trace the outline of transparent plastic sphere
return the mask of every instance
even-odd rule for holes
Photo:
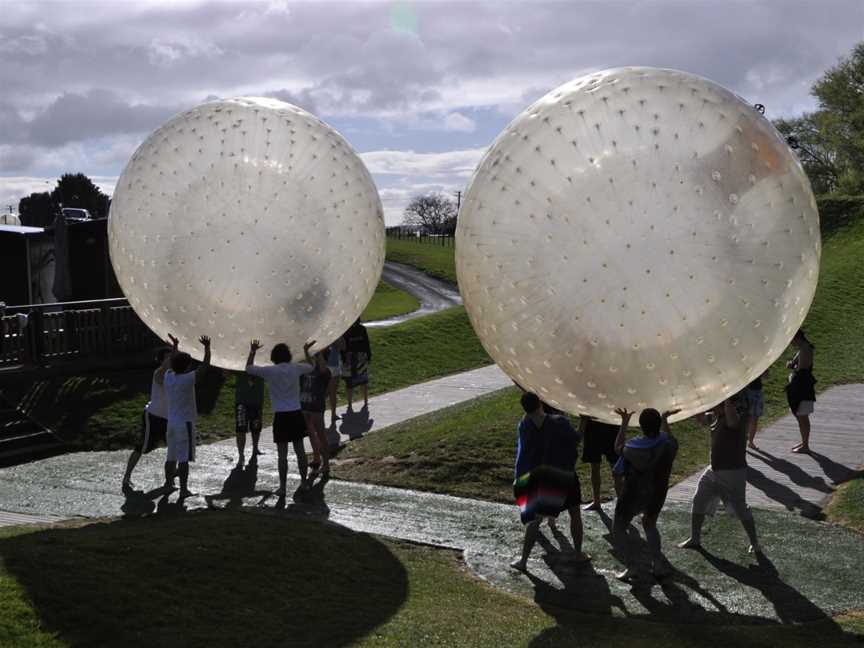
[[[816,290],[821,246],[818,214],[810,184],[797,158],[770,122],[742,99],[711,81],[687,73],[651,68],[619,68],[585,76],[557,88],[523,112],[502,132],[476,169],[458,218],[456,261],[460,289],[473,326],[490,356],[518,383],[563,410],[616,422],[615,407],[681,409],[677,421],[719,403],[757,377],[782,353],[806,315]]]
[[[201,358],[200,334],[212,336],[212,363],[227,368],[243,368],[251,339],[260,338],[266,355],[276,342],[287,342],[296,356],[302,356],[302,343],[316,338],[318,348],[335,340],[358,318],[375,291],[384,262],[384,221],[380,199],[369,172],[347,142],[331,127],[296,106],[267,98],[237,98],[206,103],[174,117],[148,137],[133,155],[116,185],[109,217],[109,247],[112,264],[123,291],[142,320],[164,340],[169,332],[179,337],[183,349]]]

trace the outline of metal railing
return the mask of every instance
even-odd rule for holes
[[[148,350],[161,343],[139,318],[125,298],[88,301],[50,303],[7,307],[5,316],[0,319],[0,367],[23,365],[28,366],[41,366],[61,361],[80,359],[122,360],[123,356]]]

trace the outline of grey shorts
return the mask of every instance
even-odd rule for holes
[[[716,509],[717,503],[722,500],[727,508],[740,518],[745,519],[751,515],[749,508],[746,503],[746,468],[731,470],[714,470],[709,466],[703,473],[699,480],[692,504],[692,514],[713,515]]]

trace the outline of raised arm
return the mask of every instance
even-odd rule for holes
[[[668,418],[680,412],[680,409],[675,409],[673,410],[665,411],[661,417],[661,430],[668,435],[671,435],[671,432],[668,420]]]
[[[314,366],[315,364],[310,352],[311,347],[316,344],[316,340],[312,340],[303,345],[303,349],[305,358],[309,364]]]
[[[247,369],[254,364],[255,357],[256,353],[262,346],[259,340],[255,339],[250,342],[250,349],[249,353],[247,357],[246,366]]]
[[[203,361],[196,370],[197,373],[202,373],[210,367],[211,353],[211,340],[209,336],[203,335],[199,338],[199,342],[203,345],[205,351]]]
[[[621,423],[618,434],[615,441],[615,452],[620,456],[623,452],[626,443],[627,431],[630,419],[633,413],[624,408],[616,408],[615,412],[621,417]]]

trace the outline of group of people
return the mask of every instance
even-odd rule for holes
[[[319,477],[326,482],[330,475],[329,457],[330,449],[324,417],[328,398],[331,412],[331,427],[339,418],[336,407],[339,379],[346,385],[349,412],[353,407],[354,389],[360,387],[364,401],[363,408],[368,408],[368,371],[372,348],[365,328],[358,319],[338,341],[312,354],[315,340],[306,343],[303,348],[305,362],[295,362],[288,344],[278,343],[271,349],[269,365],[255,364],[256,354],[262,347],[258,340],[251,341],[244,372],[238,372],[235,381],[235,429],[239,466],[245,463],[246,435],[251,434],[253,447],[250,462],[257,462],[262,425],[265,383],[269,392],[273,415],[273,439],[276,446],[279,477],[278,496],[286,495],[288,444],[294,448],[301,480],[300,490],[306,490]],[[158,350],[157,356],[158,367],[153,373],[149,401],[144,409],[140,445],[133,450],[128,460],[122,483],[124,493],[131,488],[131,477],[140,457],[164,443],[166,447],[165,472],[165,489],[173,490],[179,477],[181,500],[193,495],[188,487],[189,463],[195,460],[197,405],[195,395],[196,377],[210,367],[210,338],[204,335],[199,340],[205,350],[202,362],[195,369],[190,355],[179,350],[179,340],[170,335],[171,347]],[[308,435],[312,449],[312,461],[308,462],[304,442]]]
[[[536,394],[524,391],[520,402],[525,413],[518,426],[514,488],[514,494],[525,530],[521,555],[510,566],[523,572],[544,520],[554,526],[559,513],[568,511],[576,563],[591,560],[582,549],[583,531],[580,481],[575,471],[579,444],[584,440],[583,462],[591,464],[592,502],[583,508],[587,511],[601,511],[601,464],[604,457],[610,464],[617,497],[611,531],[615,554],[625,567],[617,576],[623,580],[634,580],[641,575],[626,535],[633,519],[640,515],[650,559],[650,572],[660,579],[672,569],[663,554],[657,521],[665,502],[678,445],[668,426],[668,419],[679,410],[663,412],[650,408],[641,411],[638,421],[641,434],[628,439],[628,428],[633,413],[625,409],[615,409],[620,421],[619,427],[582,416],[577,430],[568,418],[542,402]],[[705,516],[713,514],[719,501],[738,517],[750,542],[750,552],[761,556],[754,517],[746,502],[747,447],[755,448],[756,423],[763,410],[761,377],[739,392],[696,418],[710,430],[710,464],[700,476],[692,503],[690,536],[677,545],[683,549],[700,549]],[[786,389],[788,403],[799,424],[802,441],[792,452],[809,452],[809,416],[814,410],[813,346],[802,330],[792,340],[798,350],[786,366],[792,370]]]

